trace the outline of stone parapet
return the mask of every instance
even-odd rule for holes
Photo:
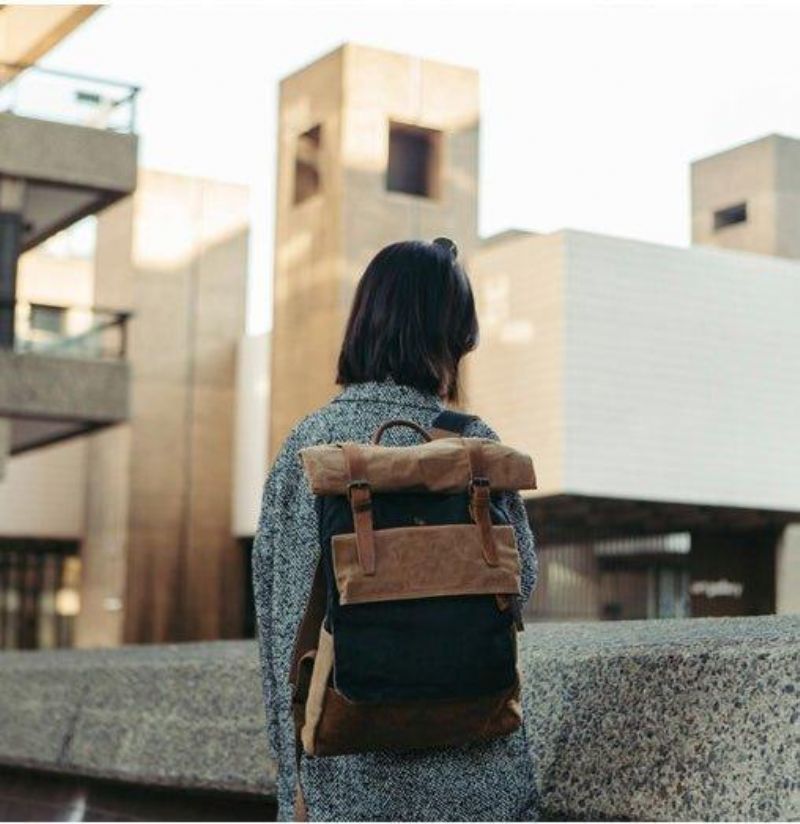
[[[586,624],[529,624],[520,642],[521,667],[525,683],[526,725],[538,772],[544,817],[564,819],[719,819],[800,819],[800,695],[800,615],[767,618],[675,620]],[[277,769],[266,740],[256,644],[249,641],[106,649],[0,654],[0,763],[184,789],[209,789],[273,797]]]

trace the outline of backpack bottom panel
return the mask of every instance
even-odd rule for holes
[[[515,673],[513,683],[507,688],[480,697],[429,701],[365,703],[350,701],[332,686],[327,687],[321,714],[315,729],[313,756],[337,755],[387,749],[396,750],[460,746],[475,742],[509,735],[520,726],[522,720],[519,673]]]

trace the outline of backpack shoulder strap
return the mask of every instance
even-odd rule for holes
[[[438,414],[432,423],[429,432],[433,437],[448,437],[454,434],[461,435],[470,422],[478,419],[477,415],[454,411],[454,410],[445,409]]]

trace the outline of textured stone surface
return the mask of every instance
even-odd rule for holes
[[[97,360],[62,357],[37,353],[20,353],[6,350],[0,352],[0,414],[12,417],[39,417],[102,423],[110,423],[126,420],[129,414],[129,365],[123,360]]]
[[[757,618],[530,626],[523,660],[529,688],[524,698],[546,815],[582,819],[751,820],[800,818],[800,702],[797,695],[800,670],[800,616]]]
[[[800,616],[736,619],[527,626],[521,646],[528,731],[537,765],[545,817],[581,819],[800,819],[800,731]],[[264,734],[256,645],[245,641],[113,649],[107,650],[0,654],[0,761],[173,786],[217,788],[269,795],[274,791],[275,769]]]

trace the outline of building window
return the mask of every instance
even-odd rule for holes
[[[389,147],[386,182],[387,190],[431,198],[437,197],[439,193],[441,131],[423,128],[399,123],[389,122]]]
[[[81,564],[76,541],[31,539],[0,537],[0,651],[12,649],[45,649],[73,646],[75,620],[80,610]]]
[[[320,191],[321,185],[321,161],[322,139],[321,125],[317,124],[297,137],[294,172],[294,204],[300,204]]]
[[[66,322],[66,310],[62,307],[51,306],[39,304],[31,304],[30,309],[30,319],[29,323],[31,329],[48,335],[59,336],[64,334]]]
[[[728,226],[744,222],[747,220],[747,204],[743,202],[714,212],[714,230],[716,231]]]

